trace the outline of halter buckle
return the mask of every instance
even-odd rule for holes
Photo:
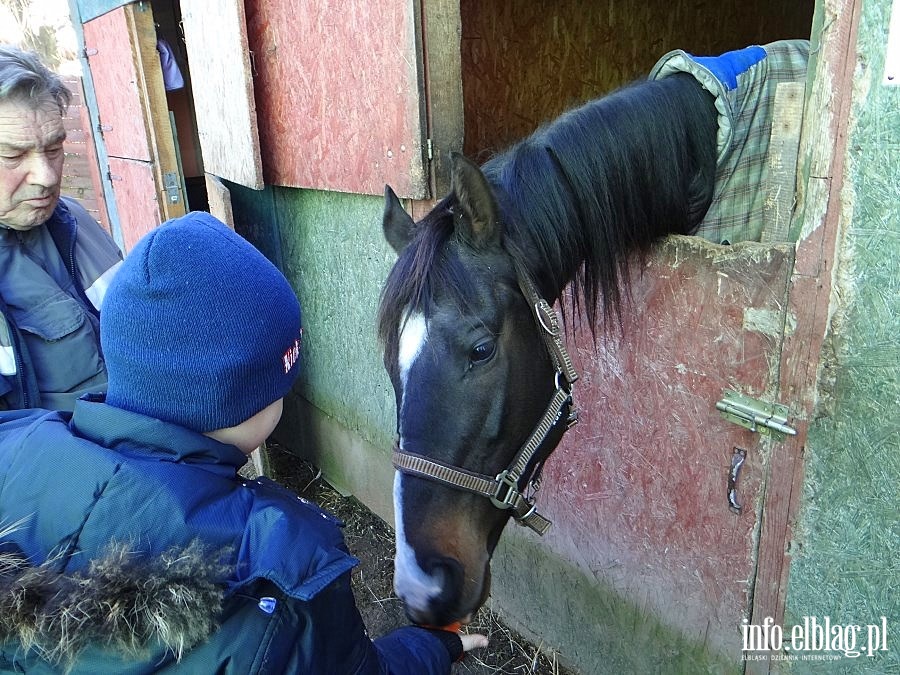
[[[489,498],[496,508],[505,509],[517,510],[519,500],[525,500],[518,488],[518,482],[510,473],[508,468],[496,476],[497,486],[494,495]]]

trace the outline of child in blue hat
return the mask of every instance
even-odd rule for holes
[[[101,340],[109,378],[107,395],[78,399],[73,413],[30,410],[0,412],[0,672],[143,673],[410,673],[446,673],[464,650],[487,645],[485,637],[407,626],[372,642],[367,636],[350,588],[350,570],[358,562],[348,553],[336,519],[269,480],[245,481],[236,472],[281,419],[282,401],[300,370],[301,313],[289,282],[254,247],[207,213],[191,213],[153,230],[131,251],[107,292],[101,314]]]

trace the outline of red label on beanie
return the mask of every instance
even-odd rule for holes
[[[294,340],[293,344],[285,352],[282,357],[283,361],[284,373],[287,374],[298,360],[300,355],[300,351],[302,335],[302,327],[301,329],[301,337]]]

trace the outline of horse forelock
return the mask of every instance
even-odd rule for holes
[[[389,274],[382,290],[377,320],[379,337],[386,357],[396,355],[405,317],[420,314],[427,318],[431,316],[439,300],[438,296],[461,307],[470,305],[472,290],[468,275],[457,257],[446,254],[447,245],[454,233],[454,214],[452,210],[452,196],[443,200],[418,224],[413,239],[401,252]]]

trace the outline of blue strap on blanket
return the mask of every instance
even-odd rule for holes
[[[731,51],[715,57],[700,57],[692,56],[693,60],[706,68],[729,90],[737,89],[737,77],[767,57],[766,52],[761,46],[752,46],[739,50]]]

